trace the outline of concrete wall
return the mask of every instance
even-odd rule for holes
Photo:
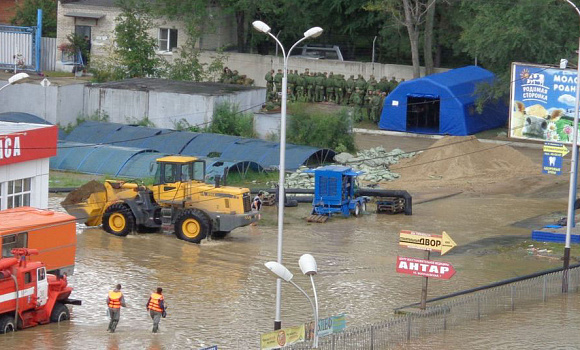
[[[357,76],[361,73],[365,79],[369,79],[370,75],[374,75],[377,81],[383,76],[389,79],[394,76],[399,81],[402,79],[411,80],[413,76],[413,66],[374,63],[345,61],[323,60],[317,60],[293,57],[290,57],[288,61],[288,70],[298,70],[300,74],[307,68],[312,72],[332,72],[335,74],[343,74],[347,78],[351,75]],[[232,70],[238,70],[240,75],[244,74],[255,81],[256,86],[266,86],[266,82],[264,78],[267,72],[272,69],[276,71],[283,68],[283,58],[267,55],[230,53],[225,53],[227,58],[225,65]],[[215,52],[205,51],[201,55],[200,60],[204,63],[209,63],[213,61],[217,55]],[[437,68],[435,72],[443,72],[449,70],[446,68]],[[424,75],[424,67],[421,68],[422,75]]]
[[[10,86],[0,92],[0,112],[23,112],[32,114],[42,118],[54,124],[59,124],[65,126],[76,121],[76,118],[83,113],[83,106],[84,84],[80,83],[76,84],[61,86],[54,84],[45,88],[37,83],[23,83]],[[0,85],[5,85],[7,81],[0,81]]]
[[[280,139],[279,138],[280,125],[281,115],[280,113],[254,113],[254,130],[257,134],[259,138],[264,139],[268,139],[272,135],[276,135],[276,140]]]
[[[110,122],[123,123],[133,122],[147,117],[151,121],[159,128],[174,128],[177,122],[183,119],[189,124],[204,127],[212,120],[215,106],[220,103],[227,101],[237,105],[240,111],[255,112],[259,110],[265,100],[265,89],[257,89],[233,93],[221,96],[215,95],[194,95],[152,91],[139,91],[101,88],[94,86],[86,86],[85,91],[85,105],[84,114],[91,115],[97,111],[108,114]]]

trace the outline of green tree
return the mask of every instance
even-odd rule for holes
[[[157,46],[156,40],[149,35],[148,30],[153,27],[149,8],[147,2],[142,2],[129,0],[125,0],[118,3],[122,10],[121,14],[116,19],[117,23],[115,29],[116,43],[117,47],[115,51],[119,59],[119,63],[125,69],[126,77],[136,77],[155,76],[160,61],[156,54],[155,50]]]
[[[531,62],[541,64],[557,64],[561,58],[567,58],[570,62],[575,61],[576,56],[575,51],[578,46],[577,35],[572,34],[578,32],[578,20],[577,13],[563,1],[514,0],[509,2],[497,1],[489,2],[485,1],[462,1],[459,8],[458,15],[454,17],[461,30],[457,48],[474,58],[484,67],[492,71],[498,75],[498,82],[494,87],[486,86],[480,87],[480,92],[485,93],[485,97],[479,103],[491,98],[496,98],[509,95],[511,62]]]
[[[42,33],[42,37],[56,37],[57,23],[57,2],[54,0],[25,0],[18,6],[15,14],[11,21],[12,25],[25,26],[36,26],[37,22],[37,10],[41,8],[43,12]]]

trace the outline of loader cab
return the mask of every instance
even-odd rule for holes
[[[157,159],[157,170],[154,179],[155,194],[157,199],[164,200],[169,200],[182,199],[188,196],[189,186],[183,183],[196,182],[203,183],[205,179],[205,162],[194,157],[174,156],[169,156]]]

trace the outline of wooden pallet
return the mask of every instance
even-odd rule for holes
[[[327,215],[311,215],[306,218],[308,222],[324,223],[328,220],[329,216]]]
[[[266,196],[265,195],[262,201],[262,204],[265,206],[274,206],[276,203],[276,195],[274,194],[270,194]]]
[[[403,212],[405,209],[405,199],[398,197],[386,197],[376,202],[377,206],[377,213],[397,214]]]

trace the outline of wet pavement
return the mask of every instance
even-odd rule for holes
[[[122,238],[110,235],[98,228],[79,229],[75,275],[70,278],[70,284],[75,288],[72,297],[83,300],[83,306],[73,306],[70,322],[42,326],[0,337],[0,347],[7,349],[196,349],[217,344],[220,349],[259,349],[259,335],[272,330],[275,312],[275,277],[263,266],[266,261],[276,260],[277,234],[275,207],[265,207],[261,225],[234,230],[225,240],[204,241],[201,245],[185,243],[171,235],[155,234],[132,235]],[[311,253],[317,260],[319,272],[315,279],[320,305],[320,318],[346,312],[348,328],[390,319],[394,308],[419,301],[422,279],[395,273],[396,255],[423,258],[423,252],[398,247],[398,232],[403,229],[440,234],[444,229],[459,246],[443,257],[432,253],[432,259],[451,263],[458,272],[451,280],[429,280],[429,296],[437,296],[561,265],[559,260],[527,256],[525,249],[501,249],[505,245],[521,244],[530,237],[530,229],[511,225],[543,214],[565,209],[566,198],[528,198],[505,195],[479,197],[463,194],[453,197],[416,205],[412,216],[375,214],[371,205],[368,214],[358,218],[333,218],[324,224],[307,223],[303,220],[312,208],[308,204],[286,209],[283,252],[284,263],[294,274],[294,281],[311,294],[310,281],[299,272],[298,259],[304,253]],[[565,309],[568,315],[565,320],[555,315],[554,322],[563,323],[576,317],[577,303],[561,303],[551,307],[538,305],[541,317],[515,314],[496,318],[515,329],[505,335],[512,344],[526,344],[524,337],[540,329],[551,309]],[[283,328],[312,320],[312,311],[305,297],[289,283],[283,283],[282,316]],[[115,283],[122,283],[128,307],[121,312],[121,320],[115,334],[107,334],[106,293]],[[152,324],[145,307],[149,294],[158,286],[163,287],[169,316],[162,320],[159,334],[151,334]],[[490,348],[489,334],[476,332],[484,323],[475,323],[466,330],[454,330],[456,349],[462,348],[458,340],[468,335],[477,348]],[[64,197],[52,195],[49,205],[55,209]],[[444,336],[432,339],[443,348],[451,341]],[[553,326],[550,331],[564,333],[566,328]]]

